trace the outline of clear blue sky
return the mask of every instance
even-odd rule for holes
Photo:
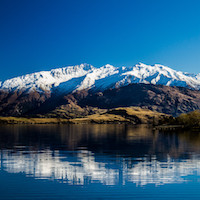
[[[108,63],[117,66],[125,65],[129,66],[141,62],[148,64],[153,64],[158,63],[167,65],[177,70],[200,73],[200,0],[134,0],[0,0],[0,81],[5,79],[32,72],[43,70],[48,70],[55,67],[61,67],[65,65],[73,65],[87,62],[95,66],[101,66]]]

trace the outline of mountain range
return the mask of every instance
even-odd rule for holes
[[[162,65],[156,64],[152,66],[139,63],[132,67],[115,67],[108,64],[99,68],[96,68],[91,65],[87,64],[83,64],[74,66],[69,66],[61,68],[53,69],[50,71],[43,71],[22,76],[10,79],[0,83],[0,89],[11,91],[14,90],[22,90],[31,91],[35,90],[39,92],[48,91],[53,91],[54,89],[58,89],[65,92],[73,92],[78,90],[87,89],[104,90],[110,88],[117,88],[134,83],[141,83],[158,85],[159,84],[169,86],[178,86],[191,88],[199,90],[200,88],[200,74],[195,75],[195,74],[184,73],[179,71],[176,71],[168,67]]]
[[[97,109],[108,109],[127,106],[136,106],[176,116],[181,113],[191,111],[200,108],[200,74],[191,74],[174,70],[168,67],[159,64],[149,65],[141,63],[131,67],[115,67],[108,64],[101,67],[95,67],[88,64],[84,64],[54,69],[50,71],[43,71],[9,79],[0,83],[0,116],[25,116],[44,115],[60,117],[76,117],[95,113]]]

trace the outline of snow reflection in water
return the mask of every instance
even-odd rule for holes
[[[184,159],[173,159],[168,155],[165,161],[159,161],[156,156],[148,156],[140,158],[128,157],[119,157],[102,154],[95,154],[90,151],[85,150],[83,151],[61,151],[57,150],[53,151],[48,149],[41,151],[28,151],[22,150],[18,151],[8,150],[1,150],[0,169],[12,173],[24,173],[29,176],[39,179],[57,180],[63,182],[74,185],[82,185],[90,183],[99,182],[105,185],[117,185],[122,184],[124,185],[129,182],[142,186],[148,184],[153,184],[158,185],[182,182],[189,180],[189,175],[200,175],[200,158],[196,155],[191,155],[190,158]]]

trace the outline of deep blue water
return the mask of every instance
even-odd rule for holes
[[[27,199],[99,199],[200,199],[200,132],[181,131],[179,132],[164,132],[154,131],[150,128],[143,126],[136,127],[128,125],[33,125],[27,126],[23,125],[6,125],[0,127],[0,199]]]

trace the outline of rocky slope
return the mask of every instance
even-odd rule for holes
[[[39,116],[72,118],[81,117],[102,112],[112,108],[134,106],[150,109],[151,110],[176,116],[180,114],[198,109],[200,109],[200,91],[179,87],[175,87],[147,84],[131,84],[123,87],[105,90],[102,92],[94,92],[90,90],[83,90],[68,94],[46,93],[40,93],[36,91],[29,94],[18,91],[8,93],[0,92],[0,116]]]
[[[200,108],[200,91],[190,89],[181,87],[173,87],[160,85],[144,84],[130,84],[130,85],[115,89],[111,89],[100,92],[93,94],[88,95],[87,98],[84,98],[79,101],[79,104],[82,106],[88,105],[93,107],[97,106],[100,108],[112,108],[122,106],[135,106],[145,108],[163,113],[170,114],[174,116],[187,112],[195,110]]]

